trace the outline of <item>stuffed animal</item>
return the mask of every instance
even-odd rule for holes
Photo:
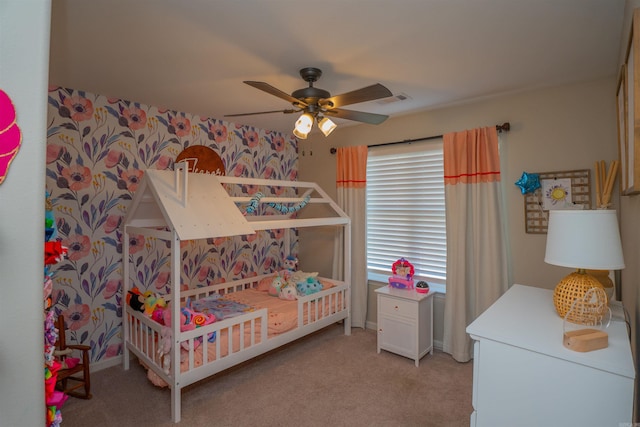
[[[282,286],[286,283],[282,276],[278,274],[273,279],[268,290],[268,293],[270,296],[279,297]]]
[[[157,351],[159,357],[162,358],[162,363],[164,372],[168,375],[170,370],[170,365],[171,359],[170,355],[172,343],[172,329],[168,326],[163,326],[161,332],[161,336],[160,345]]]
[[[169,304],[164,308],[162,317],[163,321],[162,323],[166,326],[171,327],[172,323],[172,310],[170,304]],[[190,330],[195,328],[186,329],[189,322],[185,313],[181,309],[180,314],[180,320],[179,322],[181,331]]]
[[[284,266],[285,270],[292,272],[296,271],[298,267],[298,259],[295,257],[290,255],[285,258],[284,262]]]
[[[144,305],[145,299],[137,287],[133,287],[128,293],[126,298],[127,302],[133,309],[137,311],[144,312]]]
[[[164,307],[162,307],[156,306],[151,316],[152,320],[156,321],[157,323],[164,324]]]
[[[279,296],[280,299],[287,300],[296,300],[297,298],[297,293],[295,285],[291,284],[286,284],[286,285],[282,287]]]
[[[190,325],[190,319],[187,317],[190,313],[184,312],[182,308],[180,311],[180,318],[179,323],[181,332],[187,331],[195,329],[196,326]],[[172,319],[172,310],[170,304],[165,307],[163,311],[163,322],[170,332],[171,331]],[[188,342],[184,342],[180,345],[186,350],[188,350]],[[170,340],[173,337],[165,331],[165,335],[168,335]],[[201,343],[197,342],[195,348]]]
[[[180,308],[180,332],[190,331],[195,329],[215,322],[216,318],[214,314],[207,314],[194,311],[191,308],[185,307]],[[171,308],[169,304],[163,311],[163,322],[167,327],[171,327]],[[208,342],[214,342],[216,337],[215,332],[208,336]],[[201,340],[194,340],[194,350],[201,344]],[[188,350],[188,342],[181,342],[182,347],[186,350]]]
[[[208,313],[196,312],[192,310],[187,308],[183,308],[182,310],[188,310],[190,313],[190,324],[197,328],[202,327],[215,322],[216,318],[214,314]]]
[[[63,246],[60,241],[47,241],[44,245],[44,261],[45,265],[55,264],[61,261],[66,257],[69,249]]]
[[[158,308],[164,308],[166,305],[166,303],[162,297],[159,297],[151,291],[144,292],[144,314],[148,316],[152,317],[154,312]]]
[[[296,283],[296,288],[298,295],[303,296],[309,295],[318,292],[322,290],[322,285],[315,277],[309,277],[304,281]]]

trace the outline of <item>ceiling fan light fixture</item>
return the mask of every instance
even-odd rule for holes
[[[318,126],[319,128],[325,136],[325,137],[329,136],[329,135],[337,126],[334,122],[327,117],[324,117],[318,121]]]
[[[293,134],[297,137],[301,139],[306,139],[311,130],[312,125],[314,120],[312,115],[308,113],[305,113],[300,116],[296,122],[294,127]]]
[[[308,87],[296,90],[289,94],[265,82],[255,81],[244,81],[244,83],[291,103],[294,109],[225,115],[225,117],[233,117],[280,112],[287,113],[303,112],[296,123],[293,133],[296,137],[304,139],[308,136],[315,120],[326,137],[337,127],[330,119],[323,118],[324,113],[339,119],[356,121],[369,124],[379,124],[388,118],[388,115],[341,109],[345,106],[394,96],[391,91],[379,83],[333,96],[327,91],[313,86],[323,73],[320,69],[313,67],[307,67],[299,70],[301,78],[308,83]]]

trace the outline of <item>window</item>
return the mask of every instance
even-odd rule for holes
[[[367,266],[369,279],[386,282],[391,273],[391,266],[397,259],[404,257],[412,263],[415,269],[414,280],[424,280],[432,284],[446,284],[446,228],[443,167],[443,144],[441,138],[434,141],[370,148],[367,163],[366,209],[367,217]]]

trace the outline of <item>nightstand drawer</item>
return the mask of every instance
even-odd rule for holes
[[[399,315],[409,317],[416,317],[416,305],[414,302],[390,297],[384,297],[380,299],[380,304],[378,309],[380,313],[389,314]]]

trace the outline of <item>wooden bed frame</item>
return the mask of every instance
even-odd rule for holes
[[[159,353],[163,326],[124,303],[124,369],[129,370],[131,352],[146,366],[171,387],[171,418],[176,424],[181,418],[181,392],[182,388],[337,322],[344,321],[344,335],[350,335],[350,219],[317,184],[306,182],[241,178],[189,173],[185,164],[175,164],[175,171],[147,170],[124,221],[123,250],[123,296],[136,284],[131,284],[136,271],[129,258],[129,234],[139,234],[168,241],[171,247],[171,284],[181,283],[180,241],[252,234],[259,230],[284,230],[285,248],[291,248],[292,230],[304,227],[337,227],[342,233],[344,260],[340,278],[330,278],[337,286],[298,299],[298,327],[268,339],[267,309],[260,309],[186,332],[181,332],[178,323],[173,321],[170,361],[179,361],[181,357],[181,343],[188,342],[188,352],[186,368],[179,363],[162,364],[165,359]],[[292,188],[296,196],[279,197],[270,195],[259,199],[258,203],[272,203],[289,204],[305,201],[310,208],[296,213],[277,215],[266,214],[244,215],[242,209],[253,200],[246,196],[233,196],[242,185],[262,188],[279,187]],[[192,300],[216,293],[227,294],[257,287],[260,280],[269,275],[262,275],[176,293],[178,286],[171,286],[171,294],[163,296],[167,302]],[[250,338],[228,343],[227,353],[221,352],[221,338],[208,344],[207,339],[214,331],[220,338],[226,330],[226,339],[232,341],[234,328],[244,332],[248,328]],[[202,351],[204,359],[201,366],[195,366],[194,344],[198,340],[203,347],[215,346],[215,360],[208,360],[207,351]],[[179,319],[180,304],[171,303],[172,319]],[[327,312],[317,308],[328,306],[332,308]]]

